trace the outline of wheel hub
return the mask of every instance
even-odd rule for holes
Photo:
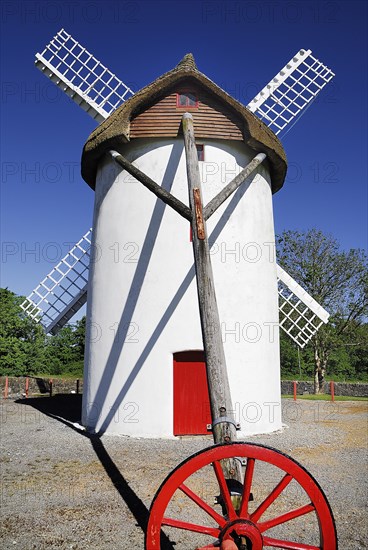
[[[253,550],[262,550],[263,546],[263,539],[261,533],[255,524],[248,520],[243,519],[239,519],[231,522],[227,524],[223,530],[220,535],[220,539],[221,543],[231,538],[236,541],[242,538],[246,538],[248,543],[247,547],[251,548]]]

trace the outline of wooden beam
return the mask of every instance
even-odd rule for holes
[[[152,192],[165,203],[171,207],[183,217],[191,222],[192,216],[190,209],[178,199],[155,182],[131,163],[127,159],[117,152],[112,150],[108,151],[115,161],[136,179]]]
[[[267,156],[263,153],[258,153],[254,158],[227,186],[223,189],[205,206],[204,211],[204,217],[207,221],[210,217],[222,204],[236,189],[240,187],[253,172],[263,161]]]
[[[212,430],[215,443],[226,443],[236,440],[236,425],[234,417],[221,332],[220,322],[215,292],[213,275],[205,221],[203,219],[203,238],[198,237],[197,226],[195,197],[199,197],[202,203],[201,184],[200,180],[192,117],[191,113],[184,113],[182,122],[185,147],[190,206],[192,211],[192,238],[196,272],[198,297],[204,349],[205,353],[207,374],[212,417]],[[232,464],[226,473],[225,477],[239,479],[239,470]]]

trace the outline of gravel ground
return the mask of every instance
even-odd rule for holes
[[[0,404],[2,412],[1,421],[1,549],[57,549],[124,550],[144,548],[144,531],[148,518],[150,504],[160,483],[176,465],[191,454],[212,444],[211,437],[184,438],[175,440],[151,440],[104,436],[100,439],[88,437],[72,424],[79,421],[80,396],[73,395],[17,401],[3,400]],[[366,505],[367,495],[367,402],[325,402],[284,400],[283,405],[283,417],[287,427],[279,433],[251,437],[249,441],[274,447],[288,454],[303,464],[321,484],[331,505],[336,521],[340,549],[355,550],[368,548]],[[190,548],[180,540],[181,531],[176,531],[177,541],[168,529],[170,541],[166,542],[165,548]],[[202,482],[202,488],[213,497],[211,483]],[[274,484],[266,475],[265,480],[272,488]],[[256,501],[259,496],[257,487],[254,492]],[[306,521],[301,530],[308,528]]]

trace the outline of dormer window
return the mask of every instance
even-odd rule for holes
[[[177,107],[190,108],[198,108],[198,99],[196,95],[194,93],[190,92],[180,92],[178,93],[177,94]]]

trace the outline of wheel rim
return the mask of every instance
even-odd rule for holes
[[[161,528],[173,528],[180,538],[185,533],[190,537],[194,534],[206,535],[208,541],[203,545],[188,546],[184,544],[183,548],[214,548],[225,547],[242,548],[240,541],[247,540],[247,548],[254,550],[265,548],[282,548],[288,550],[337,550],[337,541],[335,525],[331,509],[323,492],[316,480],[298,462],[277,450],[262,445],[243,443],[234,443],[223,445],[216,445],[199,452],[185,460],[170,473],[157,492],[152,504],[146,535],[146,550],[161,550],[160,537]],[[240,508],[235,512],[221,466],[220,460],[237,457],[246,459],[246,463]],[[189,481],[201,475],[208,476],[212,470],[223,502],[223,514],[201,496],[200,491],[190,487]],[[279,472],[281,476],[267,493],[250,505],[256,466],[271,467],[272,471]],[[204,522],[194,522],[187,518],[174,518],[170,509],[178,493],[210,521]],[[289,533],[295,523],[297,530],[300,519],[315,523],[318,540],[310,544]],[[272,512],[279,500],[285,502],[285,496],[291,484],[300,489],[300,496],[307,500],[303,504],[284,511]],[[272,531],[283,528],[288,532],[287,536],[274,536]]]

